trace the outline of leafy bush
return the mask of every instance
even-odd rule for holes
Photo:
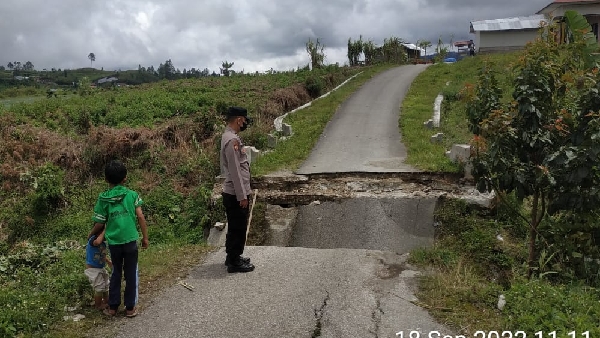
[[[544,240],[539,245],[540,251],[546,254],[547,258],[544,267],[540,266],[540,273],[551,273],[552,279],[567,282],[571,280],[582,280],[588,285],[600,287],[600,225],[597,221],[598,217],[596,213],[586,214],[574,212],[563,212],[545,220],[540,226],[540,230],[545,233]]]
[[[598,290],[575,285],[556,286],[544,281],[536,280],[530,281],[519,281],[513,284],[510,290],[505,294],[507,303],[504,310],[508,328],[527,332],[528,336],[540,331],[547,332],[557,331],[556,337],[566,337],[569,332],[576,331],[578,335],[589,330],[589,337],[594,337],[600,335],[600,328],[597,323],[600,316],[600,305],[598,301],[600,294]]]
[[[502,224],[494,220],[489,216],[470,207],[464,202],[459,200],[448,200],[436,211],[435,216],[439,226],[436,232],[436,237],[443,242],[446,247],[452,251],[467,257],[481,267],[481,272],[489,276],[507,278],[514,263],[514,259],[506,250],[502,242],[496,238],[504,232]]]
[[[320,77],[316,76],[311,76],[307,78],[306,77],[305,83],[304,85],[307,91],[312,98],[316,98],[322,95],[323,93],[324,87],[324,83],[322,79]]]
[[[41,215],[45,215],[56,209],[63,200],[65,191],[64,184],[65,173],[62,169],[52,164],[47,164],[34,171],[33,175],[30,178],[35,191],[34,198],[34,208],[35,212]]]
[[[81,248],[74,248],[67,243],[58,243],[51,246],[35,246],[27,243],[21,250],[8,256],[0,256],[0,279],[3,288],[0,294],[0,323],[0,336],[13,337],[21,334],[29,336],[46,331],[56,322],[62,319],[64,306],[80,306],[92,299],[92,291],[83,273],[82,262],[84,253]]]

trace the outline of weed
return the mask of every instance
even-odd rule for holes
[[[407,148],[407,163],[425,171],[437,171],[458,172],[461,167],[449,161],[444,152],[456,143],[468,144],[473,135],[469,131],[468,121],[465,115],[466,107],[465,99],[468,93],[464,90],[465,86],[472,86],[479,70],[484,66],[485,62],[493,63],[499,74],[497,78],[500,88],[510,87],[510,81],[511,73],[504,70],[519,57],[517,53],[510,53],[471,58],[467,58],[454,64],[441,63],[430,66],[414,80],[403,102],[399,122],[403,141]],[[425,128],[423,123],[432,118],[435,98],[441,93],[445,96],[442,106],[440,128],[435,131]],[[444,132],[444,139],[442,143],[432,143],[428,140],[436,132]]]
[[[600,332],[598,321],[600,314],[600,307],[598,303],[599,291],[576,284],[568,285],[553,285],[548,282],[540,280],[519,280],[514,282],[511,288],[506,294],[505,322],[508,328],[517,328],[524,331],[529,335],[540,331],[547,332],[556,331],[557,337],[567,336],[568,333],[574,331],[579,334],[589,330],[589,337],[599,336]]]

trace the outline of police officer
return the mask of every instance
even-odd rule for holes
[[[241,272],[249,272],[254,270],[254,265],[250,264],[250,259],[242,256],[245,245],[249,213],[249,198],[252,192],[250,185],[250,171],[248,159],[241,140],[237,133],[245,130],[252,121],[247,115],[247,109],[240,107],[230,107],[227,112],[226,117],[227,126],[221,140],[220,160],[222,172],[225,178],[223,185],[223,202],[226,212],[228,223],[228,229],[226,237],[226,251],[227,255],[225,263],[228,273]]]

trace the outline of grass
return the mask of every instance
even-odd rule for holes
[[[496,54],[485,56],[470,57],[453,64],[440,63],[430,66],[416,78],[402,104],[401,115],[399,121],[403,142],[407,148],[408,155],[406,162],[424,171],[449,172],[458,172],[461,168],[450,161],[445,155],[445,151],[450,149],[453,144],[470,142],[472,136],[469,132],[466,116],[466,103],[461,100],[461,91],[466,84],[476,84],[478,71],[486,64],[490,64],[500,71],[499,83],[504,89],[510,85],[509,72],[505,71],[516,60],[518,53],[509,54]],[[431,130],[424,127],[423,123],[432,118],[434,101],[439,94],[443,94],[445,98],[442,105],[439,130]],[[442,143],[432,143],[429,138],[437,132],[445,133]]]
[[[174,243],[155,245],[151,244],[148,249],[140,251],[139,261],[140,285],[140,308],[143,309],[144,304],[149,304],[149,300],[158,296],[162,290],[175,284],[178,279],[187,277],[190,269],[199,264],[203,258],[212,249],[204,245],[194,245],[178,243]],[[113,336],[118,328],[118,321],[111,321],[99,312],[88,305],[84,305],[81,310],[77,312],[85,315],[86,319],[78,322],[68,321],[58,321],[44,337],[69,338],[76,338],[87,336],[93,329],[98,335]],[[90,302],[92,299],[90,294]]]
[[[287,116],[285,122],[290,124],[294,133],[292,137],[284,141],[279,141],[274,150],[265,154],[252,164],[253,175],[258,176],[281,170],[290,171],[296,170],[306,159],[321,135],[325,127],[340,105],[365,83],[377,74],[394,66],[385,65],[383,66],[375,66],[367,69],[339,89],[324,98],[314,101],[310,107],[301,110]]]
[[[140,255],[141,307],[148,304],[147,298],[156,296],[164,286],[171,285],[178,274],[184,276],[189,266],[197,265],[209,248],[202,245],[204,227],[225,219],[221,205],[212,205],[210,198],[214,178],[218,170],[218,154],[214,140],[218,138],[219,106],[233,104],[246,106],[264,121],[254,126],[255,139],[266,138],[266,133],[273,129],[269,119],[305,102],[310,97],[304,86],[308,78],[320,83],[320,90],[327,90],[360,70],[330,67],[316,72],[301,71],[271,75],[192,79],[157,83],[134,88],[99,90],[88,96],[75,95],[66,99],[49,99],[11,105],[10,109],[1,105],[0,156],[4,159],[0,166],[1,185],[0,192],[0,304],[7,305],[0,308],[0,336],[21,336],[80,337],[91,331],[113,326],[87,305],[92,299],[91,287],[83,274],[84,253],[81,246],[90,228],[90,214],[98,193],[106,188],[101,169],[108,158],[121,158],[130,168],[127,185],[140,193],[145,202],[143,208],[148,222],[151,247]],[[81,304],[86,320],[76,323],[63,320],[63,307]],[[132,102],[146,105],[167,115],[155,119],[149,110],[140,108]],[[78,248],[63,248],[59,242],[75,239]],[[264,242],[266,233],[251,234],[251,241]],[[141,115],[153,128],[141,127],[136,120]],[[83,108],[98,112],[98,121],[92,124],[93,116]],[[256,222],[260,225],[261,207],[257,206]],[[103,118],[108,116],[115,123],[108,127]]]
[[[436,269],[434,273],[422,277],[417,295],[420,301],[426,305],[428,309],[439,322],[458,328],[461,333],[473,333],[478,330],[492,331],[500,329],[502,325],[502,319],[499,311],[494,308],[499,293],[499,287],[489,283],[486,279],[477,274],[473,265],[464,258],[460,258],[449,267],[441,269]]]
[[[477,331],[523,331],[532,336],[539,331],[547,332],[556,331],[557,337],[567,337],[569,332],[576,331],[578,336],[588,330],[590,337],[600,334],[599,318],[600,309],[598,285],[574,276],[567,267],[574,262],[555,260],[547,266],[540,265],[540,271],[531,279],[527,279],[527,227],[516,215],[515,210],[526,214],[531,207],[526,200],[522,205],[512,195],[508,198],[511,208],[501,204],[493,213],[471,209],[461,202],[445,202],[436,212],[435,218],[441,224],[436,229],[436,239],[434,248],[414,250],[409,261],[427,271],[420,280],[418,298],[435,318],[461,334],[472,335]],[[436,171],[457,171],[461,169],[444,158],[444,153],[453,143],[468,143],[472,136],[468,130],[463,89],[468,85],[476,85],[479,70],[487,64],[494,67],[499,85],[504,92],[503,102],[511,101],[512,65],[519,56],[518,52],[468,58],[455,64],[440,64],[431,66],[415,80],[403,105],[400,125],[408,152],[407,162],[423,170]],[[430,144],[429,137],[437,131],[425,129],[422,123],[431,117],[433,101],[440,92],[445,96],[442,108],[440,131],[446,136],[441,144]],[[505,296],[506,305],[502,311],[496,307],[500,294]],[[539,245],[546,250],[559,252],[560,248]],[[573,224],[562,224],[570,229]],[[559,242],[568,240],[560,236]],[[496,239],[499,234],[503,240]],[[577,245],[586,245],[579,241]]]
[[[0,105],[7,107],[9,107],[14,104],[19,103],[30,103],[45,98],[45,96],[27,96],[23,97],[18,97],[12,98],[0,99]]]
[[[523,331],[532,336],[539,331],[549,332],[557,330],[557,337],[566,337],[568,332],[575,330],[578,335],[586,331],[590,331],[590,337],[600,334],[598,319],[600,313],[599,290],[585,285],[577,280],[567,283],[558,283],[545,277],[537,277],[530,280],[526,279],[526,238],[517,232],[514,221],[472,209],[459,201],[451,201],[443,204],[436,212],[435,218],[442,224],[436,229],[436,244],[433,248],[416,250],[411,253],[409,262],[418,266],[426,272],[420,280],[417,295],[420,301],[438,321],[454,329],[461,334],[474,335],[475,331]],[[500,294],[505,296],[506,305],[502,311],[496,307]],[[502,234],[503,241],[496,240],[497,234]]]

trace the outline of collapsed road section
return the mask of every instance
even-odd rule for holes
[[[441,201],[446,198],[462,199],[468,203],[488,207],[492,196],[478,192],[457,174],[420,173],[356,173],[305,175],[290,174],[257,178],[253,182],[253,187],[258,190],[258,200],[263,206],[258,213],[265,213],[254,218],[260,220],[251,225],[251,233],[263,232],[258,236],[250,236],[260,239],[250,245],[257,245],[330,249],[339,248],[377,250],[405,253],[415,248],[433,244],[435,226],[434,211]],[[211,229],[209,244],[222,247],[226,231]],[[220,186],[216,184],[214,197],[218,199]]]

